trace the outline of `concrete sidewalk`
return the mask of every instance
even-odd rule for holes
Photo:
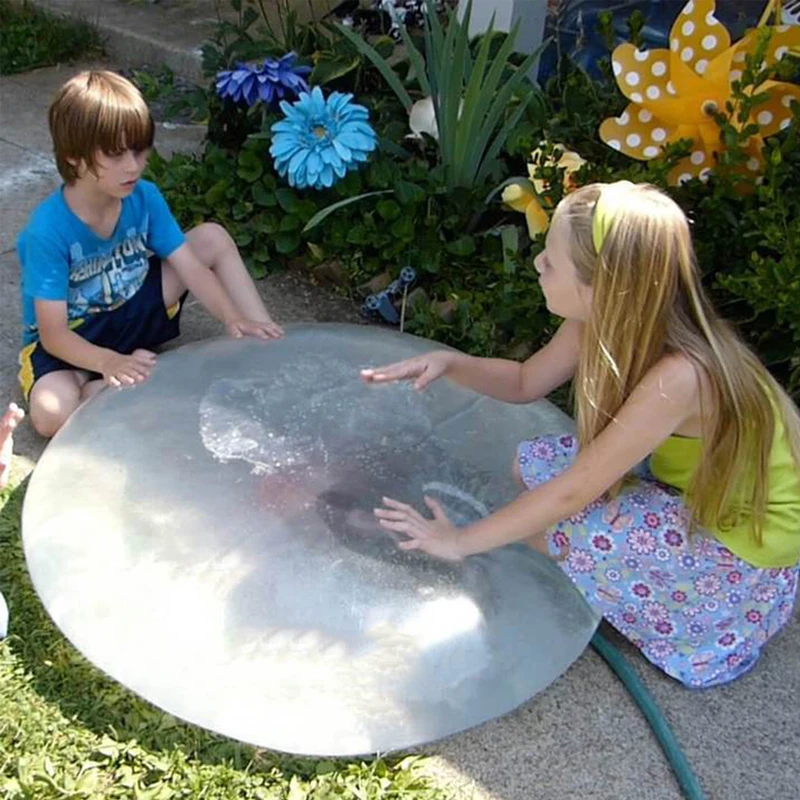
[[[643,717],[612,673],[594,652],[589,649],[560,680],[514,713],[424,749],[434,758],[430,769],[458,800],[565,800],[569,798],[612,798],[616,800],[673,800],[682,796],[658,745]],[[770,646],[755,671],[727,688],[691,693],[651,668],[630,646],[613,637],[654,695],[709,796],[717,800],[793,800],[800,785],[800,710],[800,627],[796,616],[788,630]],[[20,327],[19,270],[14,249],[15,238],[33,206],[58,184],[46,128],[46,109],[53,91],[79,67],[42,70],[0,80],[0,384],[6,397],[18,400],[15,376]],[[280,274],[259,284],[271,310],[280,321],[359,321],[355,306],[307,282],[300,274]],[[205,0],[163,0],[158,4],[105,0],[102,5],[123,16],[126,10],[138,20],[137,37],[146,37],[148,25],[163,32],[162,14],[205,4]],[[46,444],[25,424],[17,437],[20,470],[31,470]],[[165,130],[161,125],[156,144],[162,150],[195,148],[203,132],[191,129]],[[217,334],[220,328],[200,309],[189,306],[182,342]],[[140,50],[141,62],[156,66],[157,44]],[[86,10],[96,0],[63,0]],[[137,66],[134,47],[123,66]],[[196,36],[184,46],[196,48]]]
[[[135,67],[145,64],[163,64],[184,77],[202,82],[200,47],[214,32],[220,16],[227,21],[235,23],[238,17],[228,0],[129,0],[32,0],[33,4],[56,12],[80,17],[90,21],[97,26],[106,44],[106,49],[119,69]],[[289,4],[296,12],[300,21],[309,20],[312,14],[317,20],[338,4],[341,0],[288,0]],[[261,0],[275,30],[281,30],[277,0]]]

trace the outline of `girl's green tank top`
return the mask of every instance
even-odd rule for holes
[[[778,418],[769,464],[769,482],[766,512],[762,532],[762,545],[758,544],[749,529],[750,513],[749,502],[731,509],[731,513],[721,520],[717,527],[709,529],[728,549],[748,563],[759,567],[772,568],[793,566],[800,561],[800,474],[793,459],[782,421]],[[650,469],[656,479],[681,491],[685,495],[702,454],[702,439],[672,435],[650,455]],[[737,510],[742,512],[740,519],[735,521]]]

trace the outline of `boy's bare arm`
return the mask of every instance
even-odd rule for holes
[[[67,303],[62,301],[35,300],[35,308],[41,343],[45,350],[53,356],[77,367],[98,373],[102,372],[103,364],[114,351],[90,343],[69,329],[67,315]]]
[[[41,344],[49,354],[81,369],[101,374],[108,383],[117,386],[142,381],[149,376],[150,368],[155,362],[155,355],[146,350],[139,350],[131,356],[122,355],[111,349],[94,345],[68,328],[66,301],[35,300],[35,309]]]

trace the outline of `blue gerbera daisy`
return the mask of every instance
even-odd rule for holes
[[[307,92],[309,88],[304,76],[311,72],[311,67],[295,65],[296,54],[291,52],[278,59],[266,58],[261,65],[251,65],[238,62],[234,69],[218,72],[215,89],[222,99],[229,98],[235,102],[244,101],[250,108],[258,101],[270,105],[287,97],[295,97],[303,92]]]
[[[273,138],[270,150],[276,170],[281,177],[287,177],[290,185],[297,188],[311,187],[318,189],[330,187],[349,170],[355,170],[377,146],[376,134],[369,124],[367,108],[352,102],[352,95],[334,92],[326,99],[318,86],[309,93],[303,93],[295,103],[281,102],[280,106],[285,115],[284,119],[272,125]]]

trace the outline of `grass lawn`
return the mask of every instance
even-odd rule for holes
[[[75,60],[81,57],[97,55],[102,52],[102,41],[96,28],[87,21],[78,21],[50,14],[29,4],[26,0],[0,0],[0,74],[12,74],[36,68]]]
[[[56,629],[38,600],[26,570],[20,538],[20,517],[25,488],[25,484],[0,493],[0,585],[12,613],[8,639],[0,643],[0,796],[6,800],[21,798],[132,798],[159,800],[174,798],[256,798],[280,800],[325,800],[332,797],[360,800],[445,800],[450,796],[420,773],[421,760],[414,758],[353,762],[295,758],[249,747],[184,723],[135,696],[88,663]]]

